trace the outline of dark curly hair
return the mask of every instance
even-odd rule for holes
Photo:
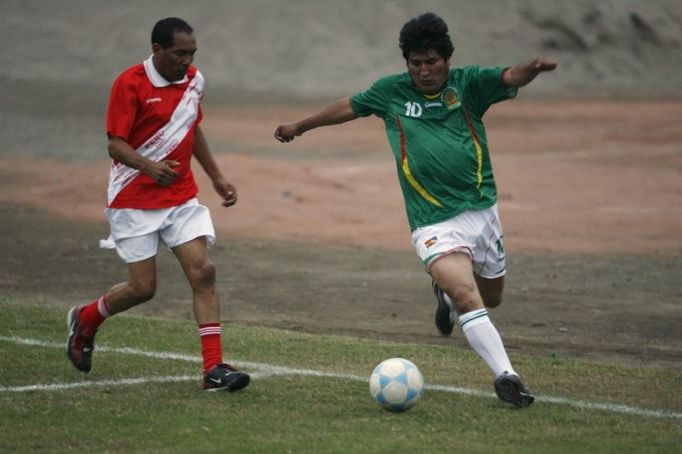
[[[174,36],[175,32],[191,34],[193,33],[193,29],[187,22],[182,19],[174,17],[170,17],[158,21],[154,26],[152,31],[151,40],[152,44],[159,44],[162,48],[166,49],[173,46],[174,42]]]
[[[442,18],[431,12],[427,12],[405,23],[400,32],[399,42],[399,46],[402,51],[403,57],[407,60],[411,52],[421,52],[431,50],[435,51],[446,60],[450,58],[454,50],[454,47],[450,38],[447,25]]]

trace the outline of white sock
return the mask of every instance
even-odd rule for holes
[[[103,295],[98,299],[97,304],[98,311],[102,317],[102,318],[106,319],[107,318],[111,315],[110,312],[109,308],[104,299],[104,295]]]
[[[513,374],[516,374],[512,367],[499,334],[489,318],[487,310],[483,309],[475,310],[459,316],[459,324],[468,341],[473,348],[492,370],[496,379],[506,371]]]

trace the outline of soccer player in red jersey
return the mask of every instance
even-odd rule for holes
[[[72,308],[67,315],[68,330],[67,355],[76,368],[87,373],[91,369],[95,334],[105,319],[151,299],[156,291],[156,256],[159,240],[176,255],[193,291],[193,307],[201,340],[204,369],[203,389],[236,391],[249,385],[249,375],[222,361],[220,311],[215,286],[215,268],[208,254],[208,247],[215,241],[215,233],[209,210],[197,200],[198,189],[190,165],[191,157],[195,157],[211,180],[225,207],[230,207],[237,202],[236,188],[225,179],[212,156],[199,124],[202,118],[200,102],[203,96],[204,77],[192,64],[197,47],[192,27],[180,18],[165,18],[155,24],[151,38],[153,54],[146,60],[125,70],[113,83],[107,114],[108,151],[113,161],[110,173],[106,214],[110,224],[110,237],[100,243],[102,247],[115,249],[128,266],[128,281],[115,285],[90,304]]]

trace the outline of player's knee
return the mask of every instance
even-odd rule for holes
[[[458,313],[465,313],[480,307],[480,301],[477,297],[477,294],[473,286],[464,285],[460,285],[450,288],[447,292],[455,307]]]
[[[191,273],[192,287],[196,289],[203,289],[215,287],[216,275],[216,269],[212,261],[208,260],[193,268]]]
[[[145,282],[138,282],[133,285],[132,289],[134,297],[137,303],[142,303],[146,302],[150,300],[154,297],[156,290],[156,286],[155,282],[151,281]]]

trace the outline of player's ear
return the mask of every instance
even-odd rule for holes
[[[158,54],[162,49],[162,46],[158,43],[152,43],[152,50],[154,54]]]

